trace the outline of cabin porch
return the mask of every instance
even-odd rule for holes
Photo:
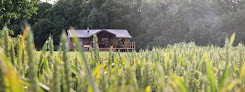
[[[102,51],[110,51],[108,50],[112,49],[112,51],[135,51],[136,50],[135,46],[135,42],[129,42],[121,45],[117,45],[115,46],[111,44],[105,44],[107,45],[102,44],[98,44],[99,46],[99,50]],[[89,51],[89,50],[94,48],[93,45],[93,43],[91,42],[87,43],[89,42],[85,43],[87,42],[83,43],[85,45],[83,46],[85,51]]]

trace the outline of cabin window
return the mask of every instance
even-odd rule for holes
[[[108,38],[102,38],[102,44],[107,44],[108,42]]]
[[[79,44],[81,45],[83,43],[83,39],[79,39]]]
[[[79,39],[80,44],[82,41],[83,43],[83,39]]]
[[[125,44],[126,40],[124,39],[118,39],[118,43],[119,45],[124,44]]]

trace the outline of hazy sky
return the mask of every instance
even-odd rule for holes
[[[55,3],[53,2],[58,0],[48,0],[49,3]],[[46,0],[41,0],[42,2],[46,2]]]

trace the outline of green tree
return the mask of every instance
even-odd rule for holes
[[[39,8],[33,6],[40,0],[2,0],[0,3],[0,19],[5,25],[10,23],[10,19],[15,18],[13,19],[18,19],[20,17],[26,18],[30,18],[33,14],[35,14],[38,9]]]
[[[86,28],[88,27],[97,29],[100,28],[106,28],[107,20],[107,16],[102,10],[101,12],[101,8],[102,4],[106,1],[104,0],[85,0],[81,5],[81,11],[79,15],[80,21],[80,28]]]
[[[34,39],[35,47],[38,48],[42,48],[43,45],[51,34],[53,33],[52,29],[54,29],[54,25],[53,22],[52,22],[47,19],[41,19],[33,25],[32,30],[33,28],[33,33],[35,38]]]
[[[50,13],[51,14],[50,8],[51,9],[52,8],[52,4],[45,2],[41,2],[43,3],[39,3],[34,6],[38,8],[39,9],[35,12],[37,12],[37,14],[32,16],[31,19],[28,20],[28,24],[29,23],[33,25],[40,20],[44,19],[45,18],[49,19],[51,17]]]
[[[107,16],[104,14],[106,13],[100,12],[95,8],[93,8],[87,18],[87,21],[88,27],[93,28],[102,29],[100,28],[105,28],[107,23]]]
[[[245,15],[244,17],[245,11],[245,9],[241,9],[241,10],[227,14],[223,17],[222,18],[221,26],[218,28],[221,30],[217,30],[222,33],[226,36],[230,36],[231,34],[236,33],[236,38],[234,42],[234,44],[236,44],[240,43],[240,42],[244,44],[245,42],[245,36],[244,38],[245,33],[244,28],[245,30],[244,24],[245,24],[244,20],[245,22]]]

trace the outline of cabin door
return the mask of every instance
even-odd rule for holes
[[[111,48],[109,47],[113,46],[113,41],[112,40],[115,36],[115,35],[106,31],[103,31],[97,34],[98,40],[98,44],[100,48]]]

